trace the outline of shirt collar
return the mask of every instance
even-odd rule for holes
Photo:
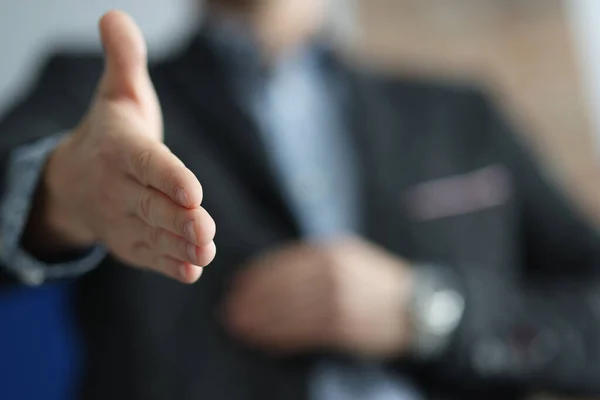
[[[298,65],[298,62],[318,68],[326,68],[331,57],[332,52],[330,48],[318,39],[301,48],[297,48],[279,57],[274,64],[267,65],[266,58],[262,52],[258,43],[250,28],[239,18],[213,15],[208,14],[200,34],[207,42],[229,74],[236,79],[249,79],[259,82],[268,81],[269,77],[278,70],[287,68],[291,65]]]

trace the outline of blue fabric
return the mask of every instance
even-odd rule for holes
[[[76,392],[82,371],[81,340],[76,326],[73,309],[73,295],[74,283],[53,283],[37,288],[28,288],[24,287],[0,291],[0,398],[10,400],[67,400],[76,398]]]
[[[0,399],[23,399],[68,400],[74,397],[81,370],[81,352],[80,339],[71,309],[74,283],[54,283],[38,288],[20,287],[0,292]],[[33,286],[40,285],[48,280],[81,274],[95,267],[105,255],[105,251],[101,246],[86,253],[80,258],[68,263],[48,265],[27,254],[20,246],[20,239],[31,207],[32,199],[45,161],[58,144],[62,134],[44,138],[16,149],[11,155],[7,176],[6,194],[0,201],[0,264],[24,283]]]

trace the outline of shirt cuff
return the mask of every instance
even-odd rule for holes
[[[11,153],[8,165],[4,198],[0,199],[0,263],[9,272],[26,284],[34,286],[42,284],[45,280],[78,276],[96,267],[106,255],[106,251],[100,246],[94,248],[81,257],[65,263],[45,263],[37,259],[21,248],[20,241],[28,219],[36,189],[43,169],[48,158],[58,145],[64,134],[60,134],[41,139],[18,148]]]

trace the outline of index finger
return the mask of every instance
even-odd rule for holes
[[[202,186],[196,177],[163,143],[151,142],[135,146],[126,156],[126,163],[129,174],[143,185],[155,188],[166,195],[181,206],[188,208],[194,208],[200,206],[203,195]]]

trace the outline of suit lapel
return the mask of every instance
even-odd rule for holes
[[[406,113],[407,107],[401,100],[391,96],[392,90],[358,74],[348,74],[351,93],[349,97],[348,111],[351,130],[360,161],[360,190],[362,209],[362,234],[368,239],[404,257],[412,257],[413,241],[410,224],[406,214],[399,201],[400,195],[410,184],[410,180],[414,178],[414,171],[419,162],[415,150],[418,136],[410,133],[409,117]]]

